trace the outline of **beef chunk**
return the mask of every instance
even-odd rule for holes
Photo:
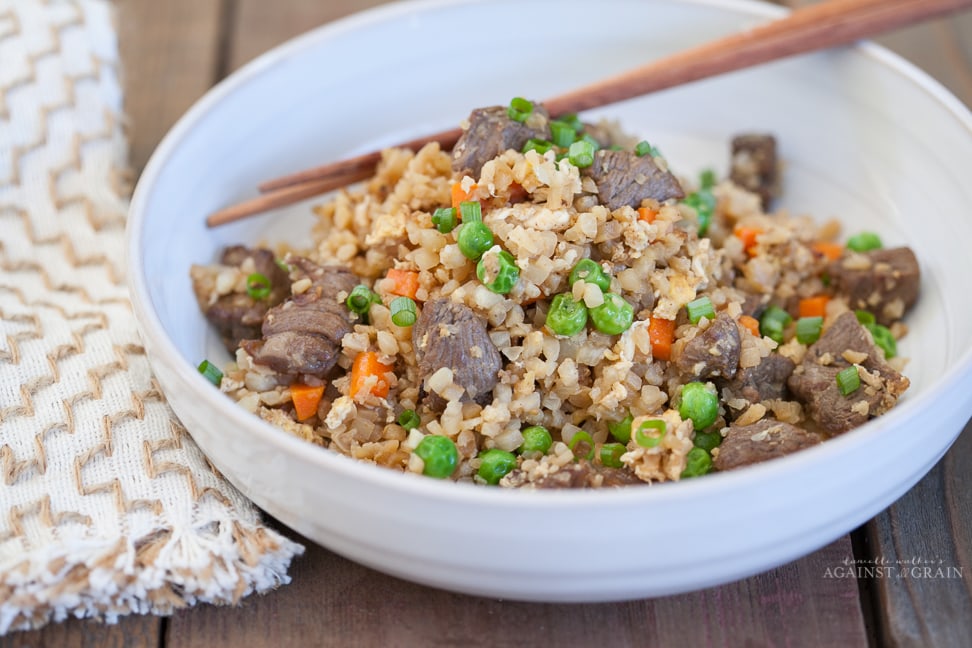
[[[497,106],[475,109],[469,117],[469,127],[463,133],[453,149],[452,169],[458,173],[478,178],[484,164],[509,149],[519,151],[530,138],[550,139],[549,114],[541,105],[535,103],[533,112],[524,123],[510,119],[505,106]]]
[[[727,434],[719,447],[712,465],[719,471],[730,470],[791,454],[822,442],[825,438],[817,433],[807,431],[797,426],[771,419],[763,419],[755,423],[743,426],[731,426]]]
[[[482,404],[491,402],[493,389],[497,383],[502,363],[500,354],[488,335],[485,321],[466,305],[453,302],[447,298],[440,298],[426,303],[412,331],[412,337],[419,369],[424,387],[428,378],[441,368],[448,367],[453,373],[453,382],[465,389],[462,400],[472,400]],[[432,409],[441,410],[445,405],[444,400],[433,392],[428,391],[426,402]]]
[[[778,194],[778,168],[775,136],[767,134],[740,134],[731,140],[730,179],[737,185],[759,195],[764,210],[768,209],[772,200]]]
[[[626,470],[594,464],[586,460],[581,460],[565,465],[555,472],[541,478],[533,485],[537,488],[542,489],[616,487],[646,483],[639,479],[632,473]]]
[[[853,312],[846,312],[838,317],[809,349],[801,365],[796,368],[787,381],[789,389],[806,407],[808,413],[822,429],[830,433],[843,433],[890,409],[909,385],[909,380],[887,365],[866,329],[860,325]],[[851,361],[860,366],[861,388],[846,396],[841,394],[836,382],[837,372],[851,365]]]
[[[612,210],[627,205],[634,208],[639,207],[642,201],[650,198],[661,202],[674,198],[683,198],[685,194],[679,182],[673,174],[660,168],[650,155],[638,156],[632,151],[600,149],[595,153],[593,164],[581,172],[593,179],[598,189],[599,202]]]
[[[899,247],[846,255],[830,264],[828,273],[838,294],[846,296],[851,308],[871,311],[879,323],[888,324],[901,318],[916,301],[919,293],[920,272],[916,256],[909,247]]]
[[[736,374],[741,348],[741,340],[736,322],[727,313],[720,313],[705,330],[687,343],[675,359],[676,366],[683,375],[693,378],[705,378],[718,377],[731,378]]]
[[[277,266],[273,252],[265,249],[253,249],[242,246],[231,246],[224,250],[219,261],[223,265],[241,268],[246,264],[248,271],[263,274],[270,282],[270,294],[265,298],[255,299],[244,292],[235,292],[220,296],[214,303],[208,303],[208,289],[202,281],[194,279],[194,289],[205,317],[215,327],[228,351],[233,355],[242,340],[258,338],[263,320],[269,309],[283,301],[289,291],[289,281],[287,273]]]
[[[785,399],[787,395],[786,381],[794,370],[795,366],[794,362],[788,358],[777,353],[771,353],[760,361],[756,366],[739,369],[731,380],[719,381],[719,386],[726,400],[743,399],[753,403],[769,400],[776,400]]]
[[[358,282],[357,277],[344,267],[318,266],[304,257],[291,260],[300,278],[305,277],[311,279],[311,286],[307,290],[288,299],[268,312],[261,327],[262,339],[245,341],[242,346],[253,358],[254,363],[266,366],[281,374],[324,377],[337,362],[342,337],[351,331],[349,312],[338,296],[350,292]]]

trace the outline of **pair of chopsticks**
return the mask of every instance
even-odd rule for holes
[[[794,11],[785,17],[652,62],[629,71],[544,101],[544,105],[553,117],[599,107],[683,84],[794,55],[833,47],[971,7],[972,0],[831,0]],[[228,223],[336,189],[370,177],[381,157],[380,150],[267,181],[259,186],[259,196],[214,212],[206,221],[210,227]],[[457,128],[398,144],[415,152],[430,142],[437,142],[445,149],[451,149],[461,135],[461,130]]]

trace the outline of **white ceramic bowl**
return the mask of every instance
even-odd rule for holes
[[[506,102],[515,95],[546,98],[675,50],[756,24],[782,12],[765,4],[741,1],[589,0],[396,3],[324,26],[262,56],[207,94],[164,139],[138,183],[130,218],[131,293],[153,367],[175,411],[212,462],[245,494],[284,523],[346,557],[400,577],[459,591],[517,599],[552,601],[608,600],[668,594],[730,581],[790,561],[843,535],[891,504],[934,465],[972,414],[972,308],[969,298],[972,185],[965,174],[972,159],[972,119],[967,109],[927,76],[879,47],[867,44],[773,64],[599,110],[659,145],[677,171],[690,174],[708,165],[724,168],[730,134],[753,129],[776,132],[786,164],[784,205],[822,218],[839,217],[850,231],[878,230],[887,242],[915,248],[923,268],[922,294],[900,349],[913,359],[906,372],[914,387],[892,412],[851,433],[789,458],[674,485],[594,492],[522,492],[453,484],[376,468],[304,443],[253,417],[213,389],[194,367],[202,358],[228,359],[196,308],[188,275],[190,264],[211,262],[226,243],[305,239],[311,219],[306,204],[212,231],[202,224],[208,212],[250,194],[259,180],[455,125],[474,107]]]

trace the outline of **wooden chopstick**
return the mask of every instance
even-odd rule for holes
[[[832,0],[793,11],[782,18],[652,62],[629,71],[544,101],[544,105],[552,116],[577,112],[614,103],[664,89],[794,55],[837,46],[970,7],[972,0]],[[207,226],[215,226],[296,202],[365,179],[373,173],[382,154],[377,151],[270,180],[260,185],[261,195],[217,211],[207,217]],[[397,145],[415,151],[435,140],[445,149],[451,149],[461,134],[461,129],[451,129]]]

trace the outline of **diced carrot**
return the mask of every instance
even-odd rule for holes
[[[671,356],[671,350],[674,339],[675,327],[675,321],[653,317],[649,317],[649,326],[648,330],[650,339],[653,358],[661,360],[669,360]]]
[[[829,296],[825,295],[819,295],[817,296],[801,299],[798,304],[798,309],[799,317],[824,317],[826,314],[826,307],[829,301]]]
[[[758,235],[763,233],[763,229],[756,227],[747,227],[739,226],[734,229],[733,234],[742,242],[745,250],[751,254],[753,247],[758,243],[756,239]]]
[[[658,211],[647,207],[639,207],[638,210],[639,220],[649,223],[652,223],[656,218],[658,214]]]
[[[378,353],[370,351],[358,353],[353,362],[351,371],[350,396],[354,399],[358,393],[367,386],[371,394],[383,398],[388,395],[390,387],[384,375],[388,372],[392,371],[393,367],[380,362]],[[369,380],[373,376],[375,380]]]
[[[748,329],[752,334],[758,338],[761,337],[758,320],[752,316],[746,315],[740,315],[737,322]]]
[[[475,183],[471,185],[468,192],[462,189],[462,185],[461,182],[455,182],[451,188],[451,206],[457,210],[458,213],[461,202],[472,200],[472,195],[478,187]]]
[[[408,297],[415,299],[416,294],[419,287],[419,272],[392,268],[387,271],[386,279],[392,281],[392,286],[386,289],[393,294]]]
[[[297,416],[298,421],[305,421],[314,415],[317,411],[324,392],[324,385],[314,386],[298,383],[290,385],[290,391],[292,400]]]
[[[832,261],[841,258],[844,248],[839,244],[823,241],[819,241],[811,244],[811,249]]]

